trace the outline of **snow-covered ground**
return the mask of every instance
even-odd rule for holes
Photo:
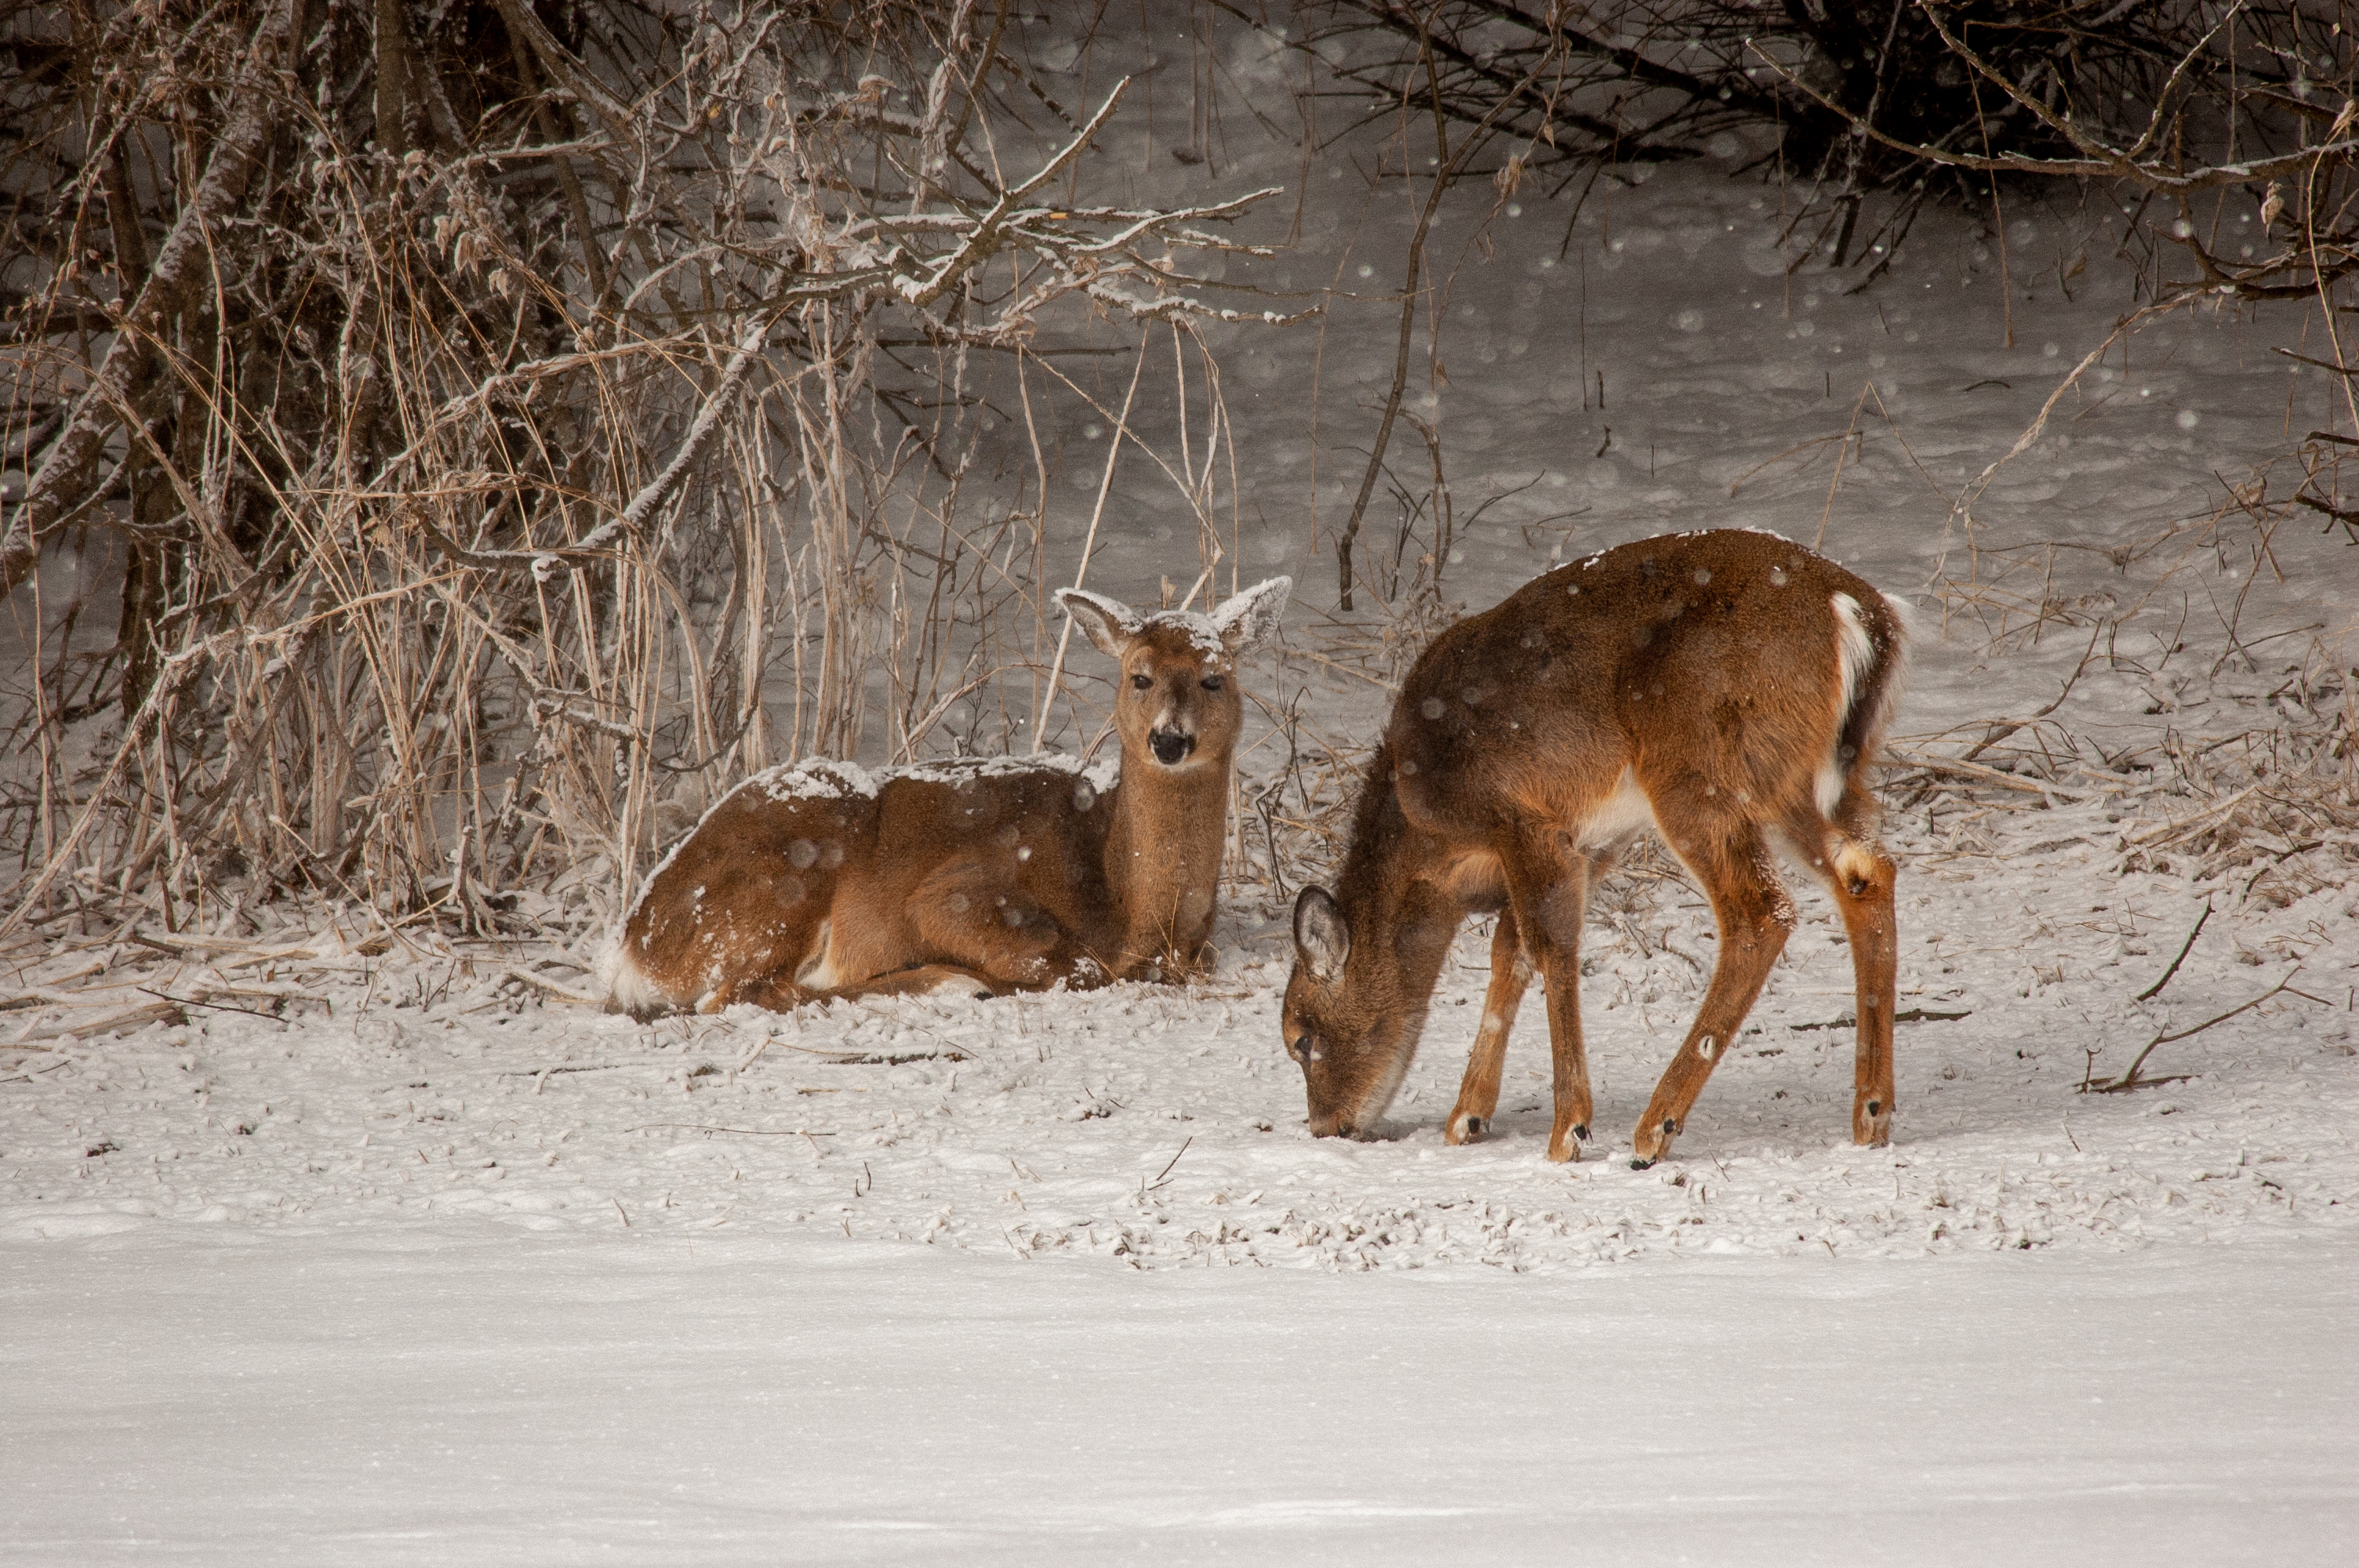
[[[1677,880],[1641,881],[1602,902],[1585,1000],[1604,1159],[1549,1166],[1544,1026],[1536,1000],[1518,1027],[1494,1136],[1446,1149],[1440,1136],[1480,1003],[1488,943],[1470,929],[1394,1110],[1396,1138],[1315,1141],[1280,1052],[1286,903],[1265,879],[1225,904],[1219,972],[1194,988],[636,1022],[566,998],[589,984],[599,932],[504,944],[262,909],[213,934],[20,949],[0,968],[0,1555],[16,1563],[1554,1560],[1614,1550],[1696,1562],[2148,1560],[2332,1550],[2359,1523],[2359,924],[2346,835],[2306,831],[2283,774],[2252,771],[2338,725],[2351,746],[2359,564],[2340,534],[2225,513],[2231,492],[2308,428],[2334,427],[2329,382],[2267,351],[2300,341],[2305,319],[2185,316],[2153,324],[2060,406],[1972,508],[1950,506],[2130,302],[2108,211],[2012,212],[2003,248],[1972,216],[1929,219],[1877,287],[1797,273],[1760,243],[1776,187],[1676,168],[1590,203],[1559,259],[1569,205],[1528,193],[1489,229],[1489,254],[1446,227],[1433,253],[1451,279],[1437,389],[1419,361],[1411,406],[1436,424],[1461,514],[1527,481],[1476,524],[1445,576],[1447,597],[1479,607],[1560,556],[1677,526],[1775,526],[1828,551],[1918,607],[1917,671],[1897,730],[1907,756],[1958,755],[2070,693],[1980,758],[1996,774],[1895,773],[1890,842],[1903,862],[1899,1114],[1888,1150],[1849,1143],[1849,957],[1827,908],[1802,892],[1804,924],[1673,1157],[1627,1168],[1631,1126],[1697,1000],[1712,954],[1702,901]],[[1331,564],[1309,547],[1348,503],[1394,346],[1379,297],[1280,333],[1217,334],[1250,502],[1244,579],[1289,569],[1299,579],[1289,652],[1252,681],[1272,698],[1298,693],[1308,732],[1364,741],[1382,717],[1382,617],[1338,625]],[[1310,170],[1300,245],[1251,276],[1271,287],[1395,287],[1410,197],[1343,159]],[[1113,543],[1091,568],[1110,593],[1191,569],[1191,514],[1142,464],[1124,470]],[[1136,128],[1108,138],[1141,190],[1301,185],[1300,153],[1233,124],[1231,146],[1192,169]],[[2173,787],[2242,758],[2259,794],[2231,799]],[[2146,1088],[2078,1093],[2158,1037]],[[2227,843],[2206,827],[2287,793],[2289,812]],[[1265,732],[1245,770],[1274,777],[1284,745]],[[1276,90],[1245,44],[1237,80]]]
[[[1402,1276],[1120,1268],[796,1235],[527,1235],[495,1224],[449,1218],[417,1227],[145,1231],[46,1251],[8,1273],[0,1553],[11,1563],[457,1563],[1567,1562],[2107,1563],[2336,1557],[2359,1518],[2350,1309],[2359,1272],[2348,1242],[1977,1257],[1900,1265],[1807,1257],[1581,1270],[1538,1278],[1466,1269]]]

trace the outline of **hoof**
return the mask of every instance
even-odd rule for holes
[[[1676,1119],[1666,1118],[1658,1122],[1642,1123],[1634,1136],[1633,1169],[1645,1169],[1669,1154],[1673,1143],[1680,1130]]]
[[[1886,1147],[1890,1141],[1892,1105],[1884,1099],[1863,1098],[1855,1102],[1854,1119],[1854,1141],[1856,1145],[1874,1148]]]

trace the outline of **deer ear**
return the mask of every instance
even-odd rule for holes
[[[1280,628],[1283,611],[1290,591],[1291,579],[1280,576],[1242,591],[1218,607],[1212,614],[1213,624],[1231,657],[1237,658],[1275,636]]]
[[[1349,930],[1333,898],[1322,887],[1306,886],[1296,903],[1293,928],[1298,961],[1317,979],[1326,983],[1342,976],[1351,946]]]
[[[1136,612],[1119,601],[1078,589],[1060,589],[1055,597],[1095,647],[1118,660],[1130,641],[1141,632],[1144,623]]]

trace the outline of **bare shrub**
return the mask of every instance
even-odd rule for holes
[[[8,338],[1,590],[30,583],[27,685],[1,697],[11,757],[0,792],[6,921],[210,919],[225,887],[248,904],[291,888],[479,931],[498,926],[522,887],[598,902],[736,776],[804,752],[884,757],[1031,745],[1050,708],[1056,629],[1043,604],[1056,412],[1092,403],[1060,353],[1201,355],[1190,322],[1221,315],[1184,263],[1256,196],[1169,211],[1088,204],[1084,174],[1124,91],[1068,107],[1025,62],[1006,8],[947,4],[647,6],[629,0],[329,7],[291,0],[138,6],[80,0],[6,15]],[[1207,596],[1234,495],[1216,376],[1195,373],[1202,450],[1153,454],[1199,512]],[[1114,453],[1138,438],[1103,406]],[[1111,345],[1095,322],[1137,324]]]
[[[2306,129],[2326,127],[2350,93],[2353,56],[2333,6],[2288,0],[2224,5],[2212,0],[2073,0],[1760,4],[1758,0],[1608,0],[1603,4],[1515,4],[1488,0],[1302,0],[1287,41],[1323,63],[1346,127],[1409,113],[1483,129],[1500,144],[1493,157],[1465,164],[1455,176],[1541,179],[1550,195],[1589,187],[1617,166],[1720,157],[1804,184],[1788,232],[1800,257],[1885,266],[1928,199],[1986,200],[1991,174],[2112,179],[2154,170],[2183,182],[2210,165],[2258,161],[2247,178],[2265,181],[2294,171],[2258,166],[2302,154]],[[1231,3],[1224,8],[1266,26],[1266,8]],[[2167,225],[2181,215],[2169,204],[2156,215]]]

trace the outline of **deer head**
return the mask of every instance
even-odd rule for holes
[[[1282,576],[1245,590],[1207,614],[1180,610],[1142,614],[1112,599],[1076,589],[1059,589],[1057,598],[1092,643],[1119,664],[1114,719],[1126,762],[1149,762],[1158,770],[1176,773],[1227,767],[1241,723],[1243,707],[1234,675],[1236,661],[1277,633],[1291,581]]]
[[[1397,929],[1359,951],[1342,909],[1329,891],[1313,885],[1299,895],[1294,914],[1295,965],[1284,998],[1281,1024],[1285,1049],[1305,1073],[1310,1126],[1316,1136],[1357,1136],[1370,1131],[1387,1108],[1417,1050],[1433,980],[1456,929],[1456,912],[1415,891],[1404,903]]]

